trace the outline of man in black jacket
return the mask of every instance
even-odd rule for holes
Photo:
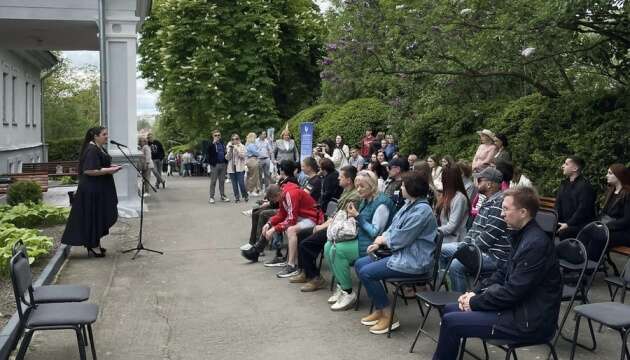
[[[595,207],[596,195],[595,191],[587,179],[581,174],[584,167],[584,161],[576,156],[573,156],[566,159],[562,167],[563,174],[566,178],[561,184],[556,197],[555,209],[558,215],[559,228],[558,229],[558,236],[563,239],[576,237],[580,230],[587,224],[596,218]]]
[[[457,358],[461,338],[503,339],[524,342],[541,342],[548,341],[554,336],[560,307],[562,288],[560,271],[553,241],[545,233],[534,220],[539,207],[538,195],[532,188],[518,187],[506,191],[502,207],[502,214],[508,226],[513,250],[507,262],[501,265],[491,277],[481,282],[477,288],[462,295],[457,303],[445,306],[437,349],[433,359],[448,360]]]
[[[156,179],[156,188],[158,188],[161,183],[164,189],[165,187],[165,181],[162,177],[163,161],[165,156],[165,152],[163,146],[160,141],[154,139],[152,134],[150,132],[147,137],[148,144],[151,150],[152,160],[154,164],[153,173]]]
[[[227,148],[221,140],[221,135],[220,131],[216,130],[212,133],[213,139],[207,150],[208,156],[208,162],[211,168],[210,178],[209,203],[214,205],[215,201],[214,197],[217,181],[219,181],[219,188],[221,200],[225,202],[229,202],[229,199],[225,195],[225,184],[227,168],[227,161],[225,156],[227,153]]]

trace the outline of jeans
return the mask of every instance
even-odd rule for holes
[[[469,289],[469,285],[468,276],[469,274],[463,264],[457,260],[453,260],[449,272],[450,287],[451,291],[464,292]],[[440,256],[440,268],[445,269],[451,257],[455,254],[461,243],[448,243],[442,245],[442,250]],[[497,268],[497,262],[496,258],[483,252],[482,255],[482,267],[481,272],[483,273],[494,272]]]
[[[521,342],[543,342],[548,340],[548,334],[537,334],[539,333],[527,334],[520,333],[515,329],[511,329],[510,334],[498,329],[494,326],[498,320],[498,316],[497,312],[489,311],[468,311],[466,312],[459,310],[458,304],[449,304],[444,308],[437,348],[432,360],[455,360],[458,356],[461,338],[471,338],[513,340]],[[510,313],[508,311],[504,311],[503,316]]]
[[[234,195],[236,200],[239,200],[241,197],[246,200],[248,199],[248,193],[245,187],[244,172],[237,172],[233,173],[230,173],[229,176],[232,184],[233,190]],[[239,194],[239,188],[240,190],[240,197]]]
[[[260,172],[259,170],[260,183],[263,184],[263,185],[266,190],[271,181],[270,167],[271,163],[269,158],[265,158],[267,159],[258,159],[259,167]]]
[[[373,302],[375,309],[380,310],[389,306],[389,299],[381,282],[381,280],[389,278],[415,278],[421,275],[416,274],[409,274],[393,270],[387,267],[387,262],[389,257],[373,260],[369,255],[358,259],[355,263],[355,270],[368,295]]]
[[[217,179],[219,180],[219,189],[221,197],[225,197],[225,180],[227,167],[227,163],[218,163],[214,166],[211,166],[211,173],[210,190],[209,194],[210,198],[214,198]]]
[[[153,161],[154,167],[152,170],[154,175],[156,179],[156,182],[159,186],[159,183],[163,183],[165,181],[162,179],[163,159],[155,159],[151,161]]]

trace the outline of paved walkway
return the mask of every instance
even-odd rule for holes
[[[138,220],[120,220],[104,244],[110,251],[105,259],[87,258],[84,249],[75,248],[58,279],[58,283],[81,283],[92,287],[91,301],[99,304],[101,312],[95,327],[95,340],[99,359],[196,359],[319,359],[430,359],[436,344],[425,338],[421,338],[413,355],[408,350],[418,324],[418,309],[414,302],[400,308],[401,328],[393,334],[391,339],[370,334],[358,321],[366,314],[368,306],[364,296],[360,311],[330,312],[326,300],[330,294],[327,290],[307,294],[300,293],[297,286],[274,276],[276,269],[265,268],[260,264],[249,264],[240,257],[238,247],[247,240],[250,221],[239,213],[249,207],[245,204],[216,204],[210,207],[207,202],[208,178],[170,178],[168,188],[148,200],[149,209],[145,219],[145,246],[165,251],[165,255],[143,253],[134,261],[129,254],[121,254],[116,251],[134,246],[138,227]],[[36,333],[26,359],[58,360],[78,359],[76,340],[72,332]],[[601,342],[595,358],[618,358],[620,341],[610,330],[597,335]],[[545,352],[538,349],[527,349],[518,354],[523,359],[544,359]],[[439,323],[434,317],[427,327],[435,333]],[[566,343],[560,347],[561,358],[569,358]],[[593,354],[582,350],[578,354],[580,359],[593,358]],[[494,348],[492,358],[503,358],[503,353]]]

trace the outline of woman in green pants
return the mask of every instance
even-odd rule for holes
[[[336,311],[346,310],[352,307],[357,300],[357,294],[352,291],[351,266],[358,257],[365,256],[367,247],[387,228],[394,214],[394,205],[387,195],[378,192],[378,179],[373,172],[365,170],[358,173],[354,183],[362,202],[357,210],[351,202],[346,209],[348,216],[356,218],[358,234],[355,240],[341,242],[333,244],[330,240],[326,244],[324,250],[325,257],[331,267],[337,283],[337,287],[334,294],[327,300],[331,305],[331,310]]]

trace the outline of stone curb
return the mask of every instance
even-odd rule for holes
[[[5,327],[0,332],[0,359],[4,360],[8,359],[11,353],[18,341],[19,327],[19,317],[16,311],[13,315]],[[34,283],[34,287],[50,284],[57,274],[62,265],[68,256],[71,248],[72,247],[62,244],[57,250],[55,254],[51,259],[37,279]]]

